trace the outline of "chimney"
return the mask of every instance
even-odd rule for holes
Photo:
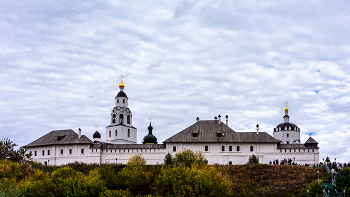
[[[221,122],[221,115],[219,114],[218,116],[219,120],[218,124],[222,123]]]
[[[228,115],[226,115],[226,124],[228,127]]]
[[[256,126],[257,130],[257,134],[259,134],[259,125],[257,124]]]
[[[81,137],[81,129],[79,127],[78,132],[78,139],[82,138]]]
[[[199,117],[196,118],[196,123],[199,122]]]

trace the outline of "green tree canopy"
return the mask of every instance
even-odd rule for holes
[[[17,146],[17,144],[13,143],[14,142],[7,138],[5,138],[0,141],[0,160],[3,159],[7,159],[13,162],[17,162],[21,163],[27,159],[29,159],[31,155],[29,154],[24,154],[26,153],[26,149],[21,147],[17,150],[14,149],[15,146]]]
[[[349,195],[350,193],[350,169],[349,167],[345,167],[347,168],[344,168],[338,172],[336,180],[337,184],[337,190],[343,192],[341,191],[345,190],[347,195]]]
[[[167,153],[164,160],[164,164],[169,165],[173,165],[174,163],[172,155],[169,153]]]
[[[188,167],[189,167],[193,164],[197,164],[204,165],[206,160],[205,159],[203,153],[199,151],[193,152],[192,150],[188,149],[184,149],[182,152],[176,153],[174,159],[174,163],[177,165],[182,164]]]
[[[258,164],[259,163],[259,159],[253,154],[253,155],[249,157],[248,164]]]
[[[134,155],[130,157],[128,162],[127,163],[128,167],[130,165],[146,165],[146,161],[142,155],[140,154],[136,155]]]

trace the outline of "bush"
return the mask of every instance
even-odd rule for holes
[[[249,157],[248,164],[258,164],[259,162],[259,161],[255,155],[253,153],[253,155]]]
[[[167,153],[164,160],[164,164],[169,165],[173,165],[174,163],[172,155],[169,153]]]
[[[134,195],[145,195],[150,193],[150,186],[153,180],[153,175],[152,173],[145,170],[143,166],[137,165],[127,165],[122,171],[118,173],[116,181],[115,181],[117,189],[128,190]]]
[[[21,181],[19,185],[20,190],[22,195],[30,197],[43,196],[54,197],[57,193],[58,195],[58,191],[56,186],[49,177],[48,174],[44,173],[42,170],[36,169],[32,175],[28,178]]]
[[[336,180],[337,184],[337,188],[336,189],[341,192],[344,190],[346,191],[346,194],[350,194],[350,168],[348,167],[342,169],[338,172]]]
[[[323,195],[323,191],[322,182],[321,180],[319,181],[316,180],[312,182],[304,189],[302,191],[298,196],[302,197],[306,197],[308,196],[307,191],[308,189],[309,191],[309,196],[317,196],[315,195],[321,196]]]
[[[104,192],[100,193],[100,196],[103,197],[133,197],[133,196],[129,191],[119,190],[105,190]]]
[[[134,155],[130,157],[128,163],[127,161],[127,165],[146,165],[146,161],[142,155],[140,154],[136,155]]]
[[[213,167],[211,166],[201,166],[194,164],[192,168],[182,165],[178,166],[174,168],[163,168],[162,172],[156,177],[152,186],[152,193],[157,196],[232,196],[232,185],[230,181]]]
[[[20,191],[17,186],[16,180],[15,179],[11,179],[5,178],[4,179],[0,179],[0,197],[15,197],[20,196]]]
[[[188,149],[184,149],[183,151],[175,154],[174,161],[175,164],[178,165],[182,164],[188,167],[191,167],[192,164],[205,165],[205,161],[206,161],[202,152],[198,151],[194,152],[192,150]]]

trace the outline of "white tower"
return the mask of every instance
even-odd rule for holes
[[[289,117],[288,112],[287,103],[286,101],[285,116],[283,117],[284,119],[284,123],[279,124],[274,130],[273,134],[275,138],[282,141],[281,144],[300,144],[300,128],[295,125],[296,124],[289,123]]]
[[[115,98],[115,106],[111,112],[111,116],[110,125],[106,127],[106,142],[114,144],[137,144],[137,129],[132,126],[132,114],[128,106],[128,98],[125,92],[123,91],[125,87],[122,80],[123,76],[121,76],[121,82],[119,85],[120,91]]]

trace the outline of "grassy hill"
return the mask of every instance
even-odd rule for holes
[[[32,165],[14,163],[4,160],[0,160],[0,196],[8,196],[9,192],[17,196],[62,196],[166,196],[289,196],[298,195],[308,184],[317,179],[317,171],[320,171],[320,179],[326,176],[327,172],[321,168],[313,168],[301,166],[273,165],[254,164],[246,165],[195,165],[191,167],[187,167],[182,165],[178,166],[154,165],[92,165],[77,163],[70,164],[66,166],[43,166],[33,162]]]

